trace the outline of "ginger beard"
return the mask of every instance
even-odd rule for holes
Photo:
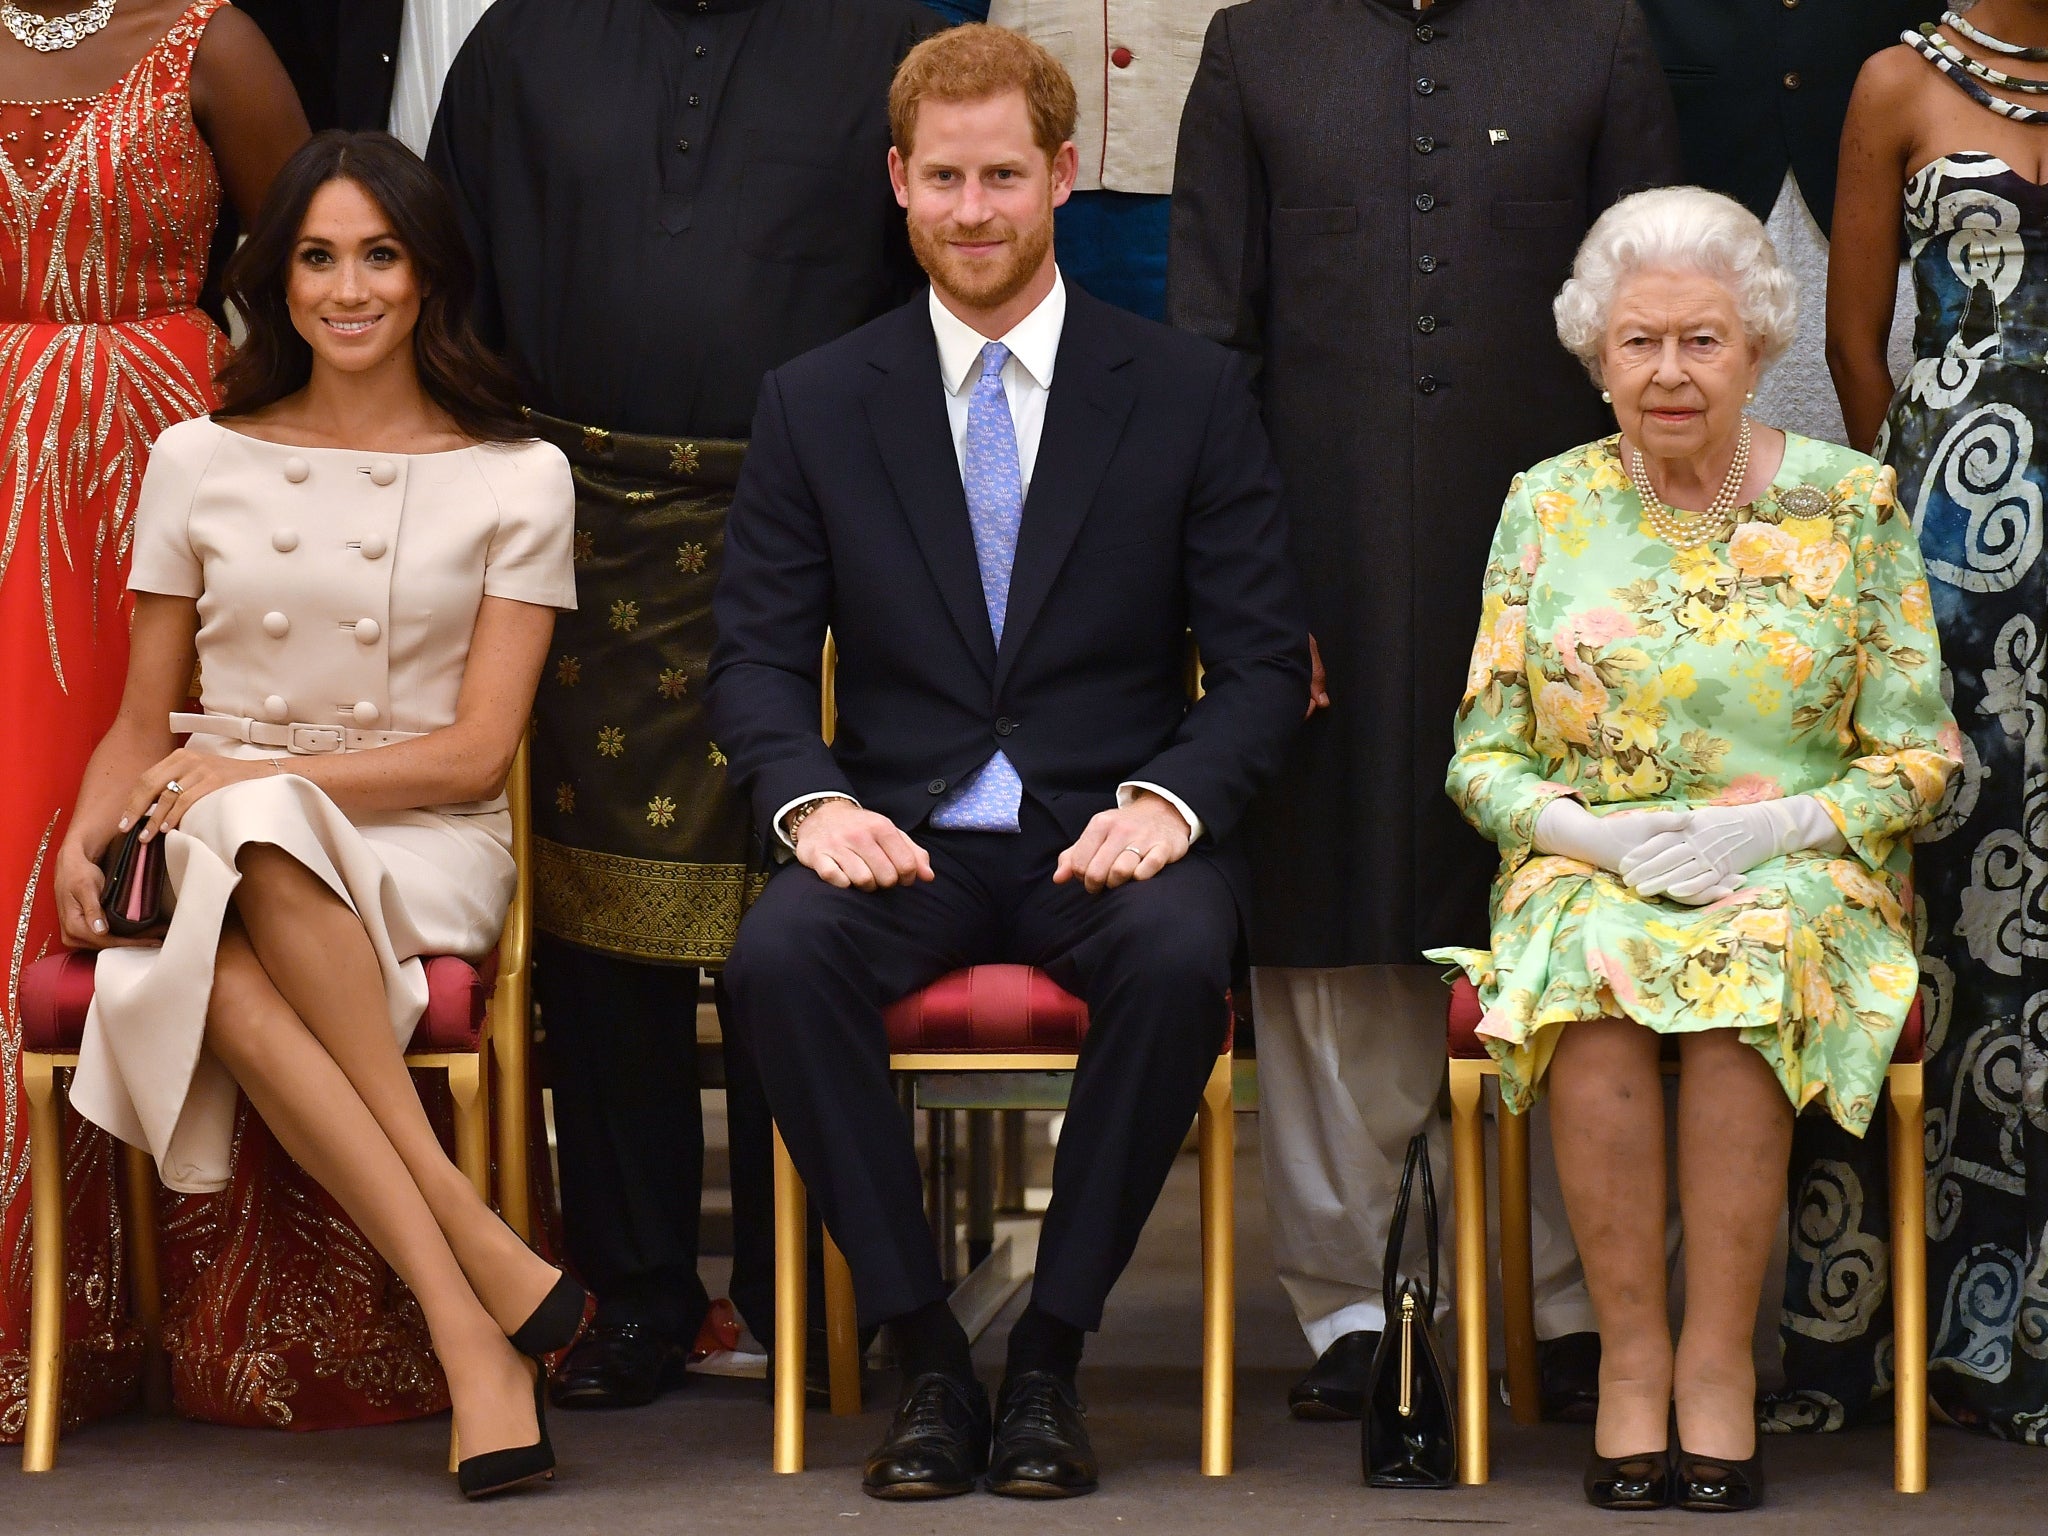
[[[1053,243],[1054,225],[1051,200],[1048,194],[1040,219],[1022,228],[995,217],[969,229],[951,220],[929,229],[912,219],[906,221],[914,256],[936,288],[965,307],[980,310],[997,309],[1019,294],[1038,272]],[[1001,242],[1002,250],[990,256],[969,257],[956,250],[953,241]]]

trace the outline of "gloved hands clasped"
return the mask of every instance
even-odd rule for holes
[[[1742,886],[1744,872],[1775,857],[1807,849],[1838,851],[1845,845],[1839,830],[1817,799],[1805,795],[1739,806],[1711,806],[1689,811],[1620,812],[1597,817],[1573,799],[1556,799],[1540,814],[1534,834],[1538,850],[1581,859],[1617,873],[1633,889],[1643,896],[1664,895],[1687,904],[1704,905],[1723,898]]]

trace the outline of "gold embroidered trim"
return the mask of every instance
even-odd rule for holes
[[[765,884],[766,875],[749,872],[745,866],[662,862],[576,849],[535,836],[532,847],[537,927],[546,933],[586,947],[626,957],[689,964],[722,965],[733,944],[742,913]]]

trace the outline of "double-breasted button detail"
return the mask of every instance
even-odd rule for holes
[[[376,619],[367,617],[356,620],[352,626],[355,639],[361,645],[373,645],[381,638],[382,628]]]
[[[290,631],[290,619],[281,611],[272,610],[264,615],[261,622],[264,632],[273,639],[284,639]]]
[[[310,477],[310,464],[303,458],[295,455],[287,458],[284,462],[282,470],[285,480],[296,485],[304,482]]]
[[[275,550],[280,553],[290,553],[297,549],[301,538],[296,530],[288,527],[274,529],[271,535],[271,542]]]
[[[388,551],[389,546],[387,541],[382,535],[372,534],[360,541],[359,550],[363,558],[370,560],[381,559]]]
[[[379,460],[373,462],[369,469],[369,476],[374,485],[381,487],[388,487],[396,481],[398,474],[397,468],[390,460]]]
[[[282,695],[272,694],[265,698],[263,705],[266,718],[277,723],[288,723],[290,718],[288,701]]]
[[[375,726],[380,718],[380,710],[375,702],[367,700],[355,702],[350,712],[353,721],[359,727],[366,728]]]

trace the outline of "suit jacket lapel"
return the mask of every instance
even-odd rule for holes
[[[869,419],[888,472],[920,550],[967,647],[985,673],[994,671],[995,651],[963,487],[945,404],[936,344],[923,295],[897,313],[903,322],[871,361],[882,373],[865,400]]]
[[[1031,485],[1024,507],[1005,620],[1004,637],[995,668],[995,684],[999,688],[1045,602],[1093,502],[1135,400],[1135,385],[1120,369],[1131,358],[1090,311],[1106,308],[1069,285],[1069,301]]]

